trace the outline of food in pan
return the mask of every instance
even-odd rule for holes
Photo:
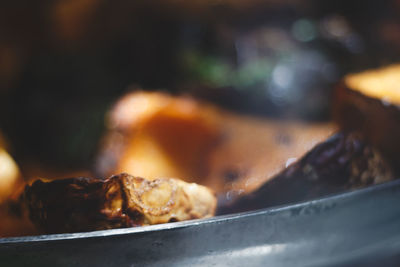
[[[216,207],[216,198],[212,192],[205,187],[192,183],[186,183],[181,180],[170,178],[149,180],[124,173],[103,180],[91,178],[71,178],[45,182],[41,180],[36,181],[25,189],[23,200],[28,209],[30,218],[37,227],[45,233],[54,233],[75,232],[138,226],[156,224],[193,219],[210,217],[214,215]]]
[[[304,154],[317,143],[322,141],[335,132],[335,125],[328,123],[287,122],[269,119],[261,119],[232,113],[187,97],[175,97],[161,93],[136,92],[124,96],[111,111],[108,121],[108,128],[97,163],[98,175],[103,176],[124,171],[152,179],[159,177],[184,177],[190,181],[205,185],[222,194],[231,191],[250,192],[276,174],[289,163]]]
[[[400,159],[398,156],[400,148],[400,65],[393,65],[379,69],[370,70],[356,74],[347,75],[340,87],[336,90],[334,105],[334,117],[344,131],[358,130],[389,159],[391,160],[394,166],[400,166]]]
[[[36,233],[32,224],[19,208],[18,198],[24,187],[24,181],[16,163],[6,150],[7,145],[0,133],[0,237],[5,236],[10,236],[27,235]]]
[[[181,97],[173,97],[167,94],[155,93],[136,92],[127,95],[120,100],[111,111],[107,123],[109,130],[105,137],[96,168],[99,175],[104,177],[121,172],[126,172],[151,179],[162,177],[183,177],[191,182],[196,182],[200,179],[203,183],[206,172],[207,156],[213,149],[221,136],[221,132],[211,106],[201,104],[189,98]]]
[[[243,196],[232,203],[227,204],[220,207],[219,213],[224,213],[244,211],[258,209],[268,206],[278,205],[292,202],[307,200],[324,195],[367,186],[391,180],[395,178],[392,169],[384,157],[373,147],[367,143],[359,134],[353,133],[346,134],[338,133],[316,146],[300,159],[282,171],[258,189],[250,194]]]
[[[397,153],[400,148],[399,110],[400,94],[396,87],[400,65],[346,76],[342,85],[336,90],[334,98],[334,121],[338,123],[339,133],[335,123],[311,123],[277,120],[239,115],[188,97],[178,97],[156,92],[134,92],[122,97],[111,110],[107,122],[107,130],[100,148],[95,168],[98,177],[112,176],[106,179],[82,178],[72,178],[49,181],[38,180],[27,186],[21,197],[17,198],[19,175],[17,166],[12,179],[5,179],[8,189],[1,192],[0,200],[5,199],[0,207],[0,214],[5,218],[0,223],[0,235],[16,235],[26,233],[55,233],[85,231],[146,225],[208,217],[218,214],[244,211],[300,201],[392,180],[398,174]],[[213,191],[218,195],[218,211],[216,211],[217,201]],[[185,178],[185,181],[169,177]],[[35,224],[34,228],[27,217]],[[5,159],[10,159],[7,153]]]
[[[15,191],[18,191],[18,187],[19,189],[23,183],[23,180],[18,167],[14,160],[8,153],[5,148],[5,143],[2,138],[0,133],[0,204],[10,198]]]

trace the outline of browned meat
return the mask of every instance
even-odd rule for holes
[[[219,213],[226,213],[244,211],[263,208],[274,205],[278,205],[307,200],[329,194],[383,182],[394,179],[393,173],[386,161],[374,148],[369,145],[357,134],[346,134],[338,133],[326,141],[316,146],[298,161],[294,163],[267,182],[253,193],[244,196],[231,203],[220,203]]]
[[[400,149],[400,108],[400,92],[399,88],[400,80],[400,64],[375,70],[371,70],[356,74],[347,75],[342,84],[337,89],[335,94],[334,117],[344,131],[349,131],[356,130],[361,132],[370,143],[374,145],[392,162],[393,166],[400,170],[400,159],[398,155]]]
[[[28,208],[31,219],[35,225],[46,233],[54,233],[88,231],[114,228],[129,227],[209,217],[214,215],[216,204],[216,197],[206,188],[196,184],[191,184],[175,179],[158,179],[151,181],[123,173],[104,180],[85,178],[72,178],[47,182],[37,180],[30,186],[25,187],[24,200]]]

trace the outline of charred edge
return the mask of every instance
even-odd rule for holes
[[[365,186],[371,183],[362,180],[361,174],[367,172],[375,173],[375,166],[369,166],[368,162],[375,156],[379,157],[378,163],[384,165],[385,161],[375,153],[371,147],[363,141],[359,134],[351,133],[338,133],[324,142],[319,144],[305,155],[301,160],[287,168],[263,185],[253,193],[246,195],[227,205],[218,207],[217,214],[223,214],[246,211],[256,209],[308,200],[325,195],[344,191],[352,188],[352,184],[356,183],[359,186]],[[386,175],[390,176],[390,167],[384,167],[378,170],[378,174]],[[355,165],[365,169],[355,175],[352,169]]]

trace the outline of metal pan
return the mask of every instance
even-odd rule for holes
[[[378,266],[400,266],[400,204],[400,179],[364,189],[297,204],[225,216],[220,216],[204,220],[198,220],[135,228],[67,234],[49,235],[0,239],[0,266]]]

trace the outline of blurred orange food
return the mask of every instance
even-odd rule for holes
[[[0,204],[1,204],[12,196],[15,191],[22,186],[24,182],[19,169],[13,158],[9,155],[5,148],[6,144],[3,138],[0,135]]]
[[[236,190],[243,192],[250,192],[308,151],[317,143],[325,139],[334,132],[335,128],[332,124],[324,123],[311,124],[254,118],[235,114],[187,97],[178,97],[156,92],[135,92],[126,95],[119,100],[111,111],[107,122],[108,132],[104,138],[96,169],[103,176],[121,172],[126,172],[152,179],[163,177],[176,177],[205,185],[220,193]]]
[[[21,210],[18,204],[18,199],[24,187],[25,183],[18,167],[16,163],[6,150],[7,145],[0,133],[0,219],[0,237],[22,235],[34,234],[36,231],[23,210]]]
[[[121,171],[152,179],[163,177],[173,177],[184,178],[189,182],[199,181],[200,176],[203,180],[207,173],[207,160],[208,156],[217,144],[221,136],[221,132],[216,119],[213,115],[215,112],[212,107],[204,106],[189,98],[176,98],[160,93],[149,93],[139,92],[126,95],[116,105],[110,114],[108,122],[109,132],[105,138],[102,151],[100,155],[97,167],[98,171],[104,176]]]

